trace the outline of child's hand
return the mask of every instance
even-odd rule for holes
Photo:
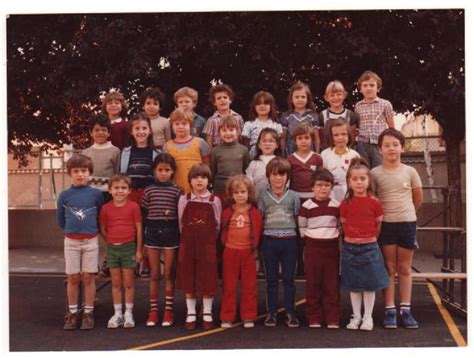
[[[137,250],[135,257],[137,263],[140,263],[143,259],[143,255],[141,251]]]

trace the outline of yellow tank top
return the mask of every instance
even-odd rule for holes
[[[187,148],[178,150],[174,141],[173,140],[169,140],[166,145],[168,153],[175,159],[177,169],[174,178],[174,183],[180,187],[181,187],[184,193],[191,193],[191,187],[188,181],[188,174],[191,168],[194,164],[201,163],[202,159],[200,149],[200,138],[193,136],[191,145]]]

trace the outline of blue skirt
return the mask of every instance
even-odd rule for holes
[[[389,283],[388,275],[386,271],[382,254],[377,242],[365,244],[351,244],[344,241],[343,246],[341,262],[341,287],[343,290],[356,291],[377,291],[388,287]]]

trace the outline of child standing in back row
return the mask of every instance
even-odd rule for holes
[[[171,133],[169,119],[164,117],[160,116],[160,111],[164,104],[165,97],[161,90],[157,87],[147,88],[142,94],[140,98],[140,104],[143,110],[150,119],[152,135],[154,144],[157,149],[161,150],[167,140],[171,139]]]
[[[202,131],[206,122],[205,118],[196,113],[194,110],[196,108],[198,101],[198,92],[194,89],[190,87],[183,87],[174,92],[174,101],[177,107],[181,109],[191,111],[193,115],[194,119],[194,123],[191,132],[191,136],[196,136],[203,137]]]
[[[111,133],[110,137],[112,144],[121,150],[128,145],[129,131],[126,119],[128,108],[128,106],[123,95],[120,92],[114,91],[108,93],[104,98],[102,102],[102,110],[104,114],[106,114],[110,121],[111,125]]]

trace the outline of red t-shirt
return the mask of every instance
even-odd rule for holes
[[[345,241],[356,244],[375,242],[377,239],[377,223],[381,222],[383,217],[383,211],[382,206],[378,200],[370,196],[366,196],[364,197],[353,197],[349,203],[345,200],[341,203],[339,208],[340,214],[340,220],[343,226],[345,238]]]
[[[141,213],[139,205],[135,202],[129,200],[124,206],[120,207],[115,206],[111,200],[100,209],[99,222],[101,226],[105,225],[107,234],[106,241],[107,243],[116,244],[120,243],[121,244],[127,243],[135,241],[136,229],[135,225],[142,221]]]

